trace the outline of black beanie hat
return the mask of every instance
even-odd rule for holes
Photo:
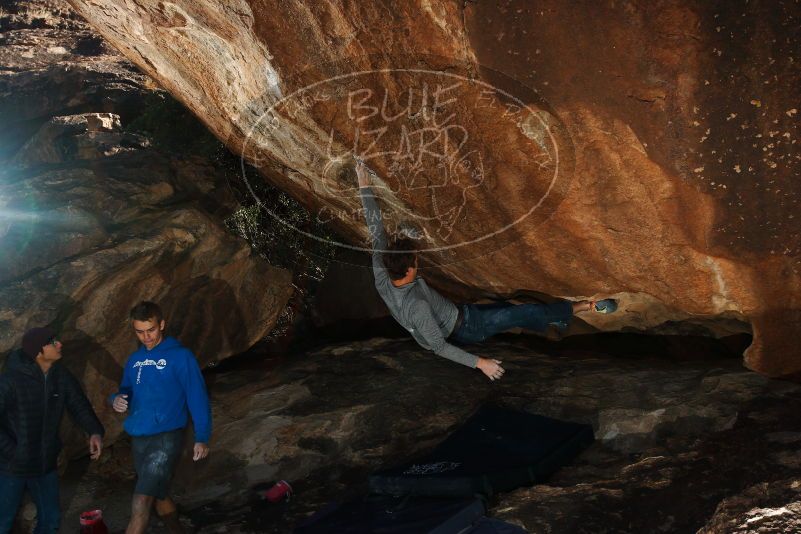
[[[49,343],[55,337],[55,333],[49,327],[37,327],[29,330],[23,335],[22,342],[22,347],[24,352],[34,360],[41,351],[43,347]]]

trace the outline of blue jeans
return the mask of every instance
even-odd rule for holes
[[[548,325],[554,323],[567,327],[573,316],[573,304],[569,301],[559,301],[551,304],[524,304],[516,305],[504,302],[497,304],[468,304],[462,306],[463,321],[459,329],[451,334],[450,339],[462,343],[478,343],[498,333],[518,327],[538,331],[545,331]]]
[[[0,534],[6,534],[10,532],[13,526],[16,515],[26,488],[34,502],[37,510],[37,520],[34,534],[54,533],[58,531],[61,519],[59,496],[59,484],[57,471],[55,470],[50,473],[37,477],[18,477],[0,474]]]

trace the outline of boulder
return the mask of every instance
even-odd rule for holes
[[[739,494],[725,499],[718,507],[715,514],[705,526],[698,530],[699,534],[754,534],[766,532],[795,532],[801,530],[801,480],[794,479],[766,482],[751,487]],[[801,436],[796,435],[793,441],[798,441]]]
[[[365,231],[352,173],[353,153],[368,161],[391,232],[410,222],[419,230],[429,278],[444,287],[454,283],[462,298],[536,291],[549,297],[615,297],[621,300],[621,313],[591,320],[601,330],[669,328],[679,322],[694,325],[716,336],[749,331],[754,339],[745,356],[746,366],[772,376],[801,371],[801,351],[793,339],[801,327],[801,234],[796,211],[799,203],[798,103],[792,90],[801,80],[798,38],[788,21],[801,17],[798,2],[725,6],[694,0],[577,5],[553,0],[535,5],[519,0],[498,3],[430,1],[422,4],[233,2],[70,0],[71,5],[120,51],[200,117],[221,140],[346,237],[341,246],[364,247]]]
[[[161,302],[169,325],[167,330],[195,352],[203,366],[244,351],[268,333],[291,294],[291,274],[253,255],[247,242],[232,236],[222,225],[218,212],[233,211],[235,204],[226,189],[218,186],[220,170],[202,158],[168,155],[150,147],[146,138],[120,131],[118,116],[86,114],[52,119],[22,148],[13,161],[26,164],[5,170],[0,195],[2,212],[0,246],[6,260],[0,273],[0,318],[4,326],[0,341],[0,351],[8,351],[19,343],[20,334],[34,325],[51,324],[58,329],[66,363],[85,384],[91,401],[99,410],[120,379],[124,362],[137,343],[126,319],[128,310],[141,299]],[[90,125],[106,122],[112,131],[96,131]],[[105,412],[104,421],[112,421],[112,438],[120,427]]]
[[[161,93],[129,63],[115,53],[63,2],[12,3],[11,10],[0,13],[1,39],[0,54],[7,68],[0,73],[0,129],[14,138],[0,152],[0,327],[0,358],[19,344],[25,329],[51,324],[64,344],[64,362],[84,384],[89,397],[107,427],[107,443],[119,435],[121,422],[106,407],[108,395],[116,389],[127,357],[137,346],[126,316],[132,306],[145,298],[162,303],[169,331],[194,351],[203,367],[246,350],[268,334],[293,291],[290,271],[271,266],[225,228],[222,220],[238,207],[227,185],[226,170],[208,154],[166,150],[147,136],[124,127],[134,117],[129,104],[159,100]],[[68,424],[65,440],[69,454],[85,453],[83,437]],[[202,137],[205,131],[196,124],[193,136]],[[93,38],[98,46],[87,46]]]
[[[7,0],[0,14],[0,63],[4,66],[0,80],[0,123],[4,126],[0,134],[0,158],[11,157],[42,125],[53,117],[85,113],[116,113],[127,123],[141,112],[155,88],[151,80],[134,67],[93,30],[63,0]]]

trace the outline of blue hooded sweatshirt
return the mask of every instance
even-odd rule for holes
[[[111,396],[111,402],[118,394],[128,394],[128,414],[123,427],[131,436],[147,436],[186,427],[190,412],[194,423],[195,442],[208,443],[211,432],[211,411],[204,380],[196,359],[192,352],[173,337],[166,337],[150,351],[142,346],[127,359],[119,391]]]

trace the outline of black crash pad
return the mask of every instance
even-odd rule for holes
[[[484,517],[477,521],[470,530],[467,531],[463,534],[528,534],[528,531],[518,526],[504,522],[498,519]]]
[[[484,519],[485,508],[481,499],[475,497],[455,499],[441,498],[403,498],[380,495],[375,495],[342,504],[332,504],[313,515],[295,528],[294,534],[371,534],[450,534],[464,532],[472,532],[473,527],[486,526]],[[482,530],[481,533],[490,534],[495,530]]]
[[[592,426],[497,407],[483,407],[464,424],[429,454],[412,462],[370,475],[370,489],[372,493],[393,495],[454,496],[489,495],[541,482],[562,466],[567,464],[594,440]]]

